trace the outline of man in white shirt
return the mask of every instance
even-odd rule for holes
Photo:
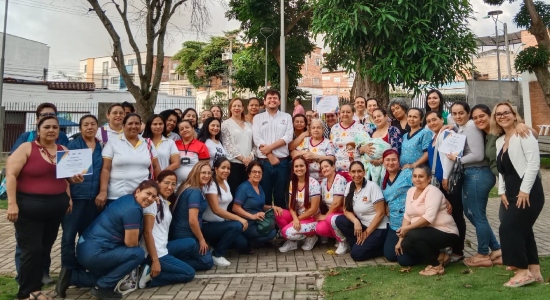
[[[288,189],[290,159],[289,155],[288,144],[292,141],[294,129],[293,128],[292,117],[287,113],[279,111],[278,107],[281,103],[280,94],[277,90],[266,90],[265,102],[266,111],[253,117],[253,140],[255,145],[257,145],[257,154],[258,160],[263,164],[263,175],[260,184],[265,194],[266,201],[266,205],[269,205],[273,199],[274,205],[284,208],[287,208],[286,197],[286,192]]]

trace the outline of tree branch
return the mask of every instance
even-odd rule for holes
[[[123,21],[124,27],[131,46],[136,56],[136,60],[138,64],[138,74],[140,79],[143,74],[141,56],[139,48],[135,40],[129,23],[128,18],[127,12],[128,4],[127,0],[123,0],[123,10],[121,10],[120,6],[115,0],[111,0]],[[124,67],[124,60],[121,61]]]
[[[546,27],[542,19],[537,11],[535,6],[533,0],[525,0],[525,5],[528,11],[531,18],[532,25],[530,29],[529,27],[529,32],[534,35],[539,45],[543,46],[550,50],[550,36]]]
[[[309,9],[304,11],[295,18],[290,21],[290,23],[285,26],[285,28],[284,35],[287,36],[297,24],[303,17],[310,16],[313,10],[314,9]]]

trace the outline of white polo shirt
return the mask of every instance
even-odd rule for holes
[[[181,138],[178,134],[174,132],[170,132],[168,135],[168,139],[170,139],[174,141],[174,142],[180,140],[181,140]]]
[[[162,136],[161,140],[155,145],[154,145],[157,151],[158,156],[158,160],[161,170],[166,169],[170,164],[170,159],[173,155],[177,156],[179,161],[179,152],[176,146],[174,141],[166,137]],[[152,139],[151,142],[152,144]]]
[[[112,165],[108,187],[108,200],[115,200],[124,195],[133,193],[141,182],[149,178],[149,171],[152,161],[151,157],[156,159],[158,155],[155,147],[148,147],[147,143],[142,137],[138,136],[139,140],[135,147],[125,138],[124,133],[117,138],[109,140],[103,149],[102,154],[103,158],[112,159]]]
[[[172,218],[169,206],[170,202],[166,201],[160,195],[158,199],[162,202],[162,206],[164,214],[162,221],[158,222],[157,221],[157,214],[160,214],[156,201],[149,206],[143,209],[143,216],[149,215],[155,217],[154,225],[152,231],[152,233],[158,258],[160,258],[168,254],[167,246],[169,229]],[[145,252],[146,256],[148,255],[148,252],[143,234],[140,240],[140,245]],[[160,215],[158,215],[158,219],[160,219]]]
[[[220,185],[221,197],[218,193],[217,186],[215,182],[211,182],[211,184],[203,188],[205,195],[211,194],[215,194],[218,200],[218,204],[220,208],[226,210],[233,199],[228,183],[224,180],[224,186],[225,184],[226,192]],[[204,221],[211,222],[222,222],[226,220],[213,213],[213,212],[209,204],[202,217]]]
[[[363,225],[368,227],[377,213],[373,205],[380,201],[385,201],[380,187],[373,182],[367,180],[367,185],[359,190],[355,190],[353,198],[353,207],[354,213]],[[387,229],[388,220],[384,213],[384,218],[380,223],[377,229]],[[349,193],[351,184],[356,184],[352,181],[347,184],[345,192],[346,197]]]
[[[254,143],[258,148],[256,153],[259,158],[266,158],[266,156],[262,154],[259,148],[260,145],[269,145],[281,139],[285,141],[285,145],[272,151],[273,155],[279,158],[285,158],[289,156],[288,144],[293,140],[293,135],[294,131],[293,126],[292,117],[287,113],[279,111],[273,116],[266,111],[255,116],[254,115],[252,128],[253,132],[253,139]]]
[[[120,136],[123,135],[123,130],[117,131],[114,130],[107,124],[97,129],[96,137],[99,141],[101,143],[104,145],[110,140],[112,139],[116,139]],[[107,135],[107,141],[103,142],[103,135],[102,131],[105,131]]]

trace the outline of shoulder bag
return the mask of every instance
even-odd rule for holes
[[[461,190],[463,181],[464,180],[463,167],[459,157],[457,157],[451,174],[448,180],[448,193],[451,195],[459,194]]]
[[[435,175],[436,171],[437,162],[438,152],[438,145],[437,138],[436,136],[435,142],[433,155],[432,164],[432,175],[430,184],[438,188],[440,188],[440,184],[438,180]]]

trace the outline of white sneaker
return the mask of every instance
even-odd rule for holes
[[[228,261],[223,257],[218,257],[212,256],[214,264],[217,266],[224,267],[230,266],[232,264]]]
[[[319,239],[317,235],[312,235],[314,236],[308,237],[306,238],[303,245],[301,246],[302,250],[309,251],[313,249],[315,245],[318,240]]]
[[[320,240],[321,244],[328,244],[329,240],[328,237],[322,236],[321,235]]]
[[[343,241],[338,243],[338,246],[335,252],[337,255],[341,255],[345,254],[351,250],[351,249],[347,242]]]
[[[146,264],[144,267],[140,277],[138,287],[141,289],[143,289],[147,287],[147,283],[151,281],[150,268],[150,266]]]
[[[292,250],[296,250],[298,247],[297,241],[295,241],[287,240],[279,249],[279,250],[281,253],[285,253]]]

